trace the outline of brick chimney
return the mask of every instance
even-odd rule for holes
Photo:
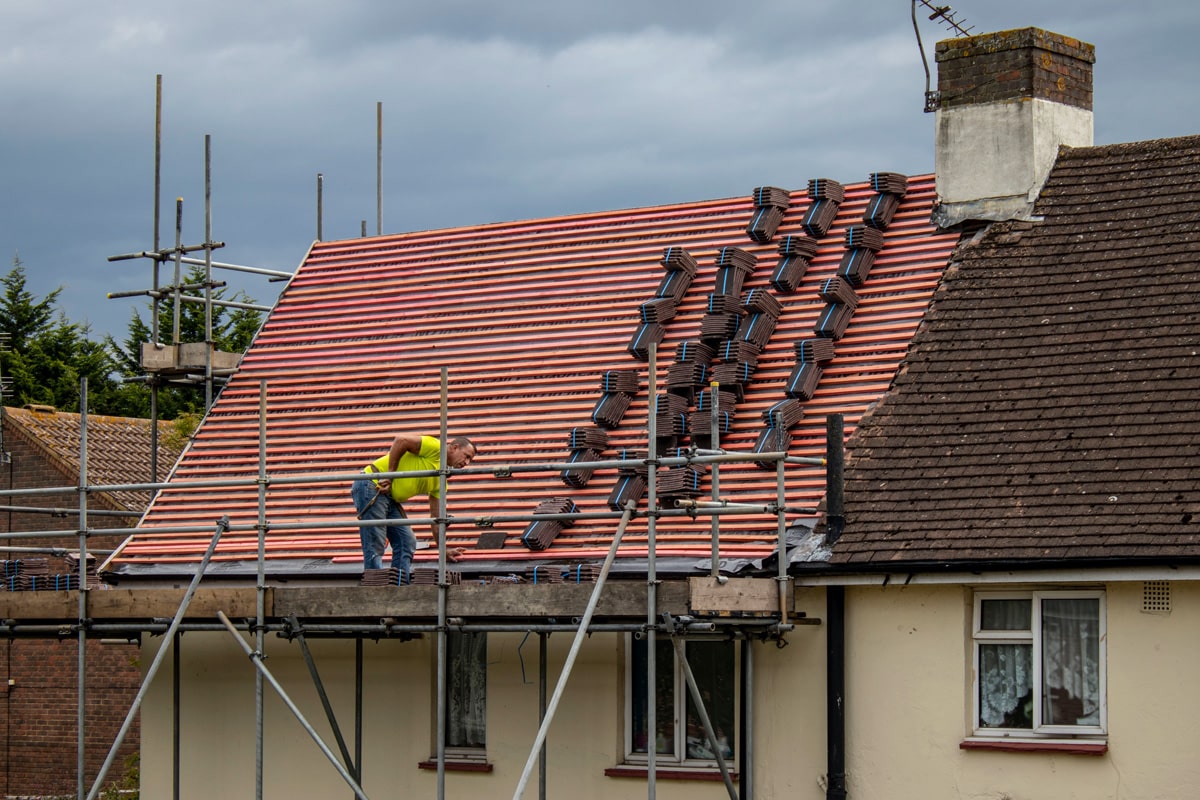
[[[1094,45],[1033,27],[941,41],[936,46],[939,104],[936,114],[935,163],[937,198],[932,220],[941,228],[953,228],[969,221],[994,221],[1030,218],[1035,201],[1054,162],[1060,146],[1090,146],[1093,142],[1092,85]]]

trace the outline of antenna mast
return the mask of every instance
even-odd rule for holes
[[[928,0],[912,0],[911,5],[913,26],[921,56],[922,65],[925,71],[925,96],[924,111],[927,113],[935,111],[940,107],[940,97],[939,93],[931,89],[931,76],[917,21],[917,8],[918,4],[933,12],[929,16],[929,20],[936,20],[957,36],[968,36],[973,27],[957,20],[955,14],[949,5],[936,5]]]

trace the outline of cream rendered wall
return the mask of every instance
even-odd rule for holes
[[[227,633],[190,633],[182,637],[181,796],[185,800],[253,796],[255,771],[254,666]],[[824,627],[798,626],[783,649],[769,643],[755,643],[756,797],[821,800],[825,766]],[[385,641],[364,643],[364,790],[372,798],[436,797],[436,771],[416,768],[432,755],[435,638],[409,642]],[[646,779],[605,777],[604,770],[621,763],[624,700],[623,635],[599,632],[585,640],[548,737],[548,796],[583,800],[631,800],[648,796]],[[488,757],[494,768],[492,773],[446,772],[446,798],[512,797],[538,728],[538,636],[506,633],[488,636]],[[350,797],[348,787],[271,688],[265,683],[264,798]],[[171,657],[169,653],[143,704],[142,794],[146,797],[171,797]],[[272,636],[267,638],[265,663],[333,751],[337,748],[298,645]],[[313,639],[309,643],[326,690],[353,754],[354,642]],[[722,782],[658,780],[655,795],[666,800],[727,797]],[[572,643],[572,634],[556,633],[548,637],[549,698]],[[810,617],[823,614],[823,589],[799,591]],[[146,637],[141,663],[149,666],[162,639]],[[536,765],[523,796],[537,797]]]
[[[1200,796],[1200,726],[1195,722],[1200,703],[1200,682],[1195,681],[1195,665],[1200,662],[1200,589],[1191,583],[1173,582],[1171,613],[1143,613],[1141,581],[1107,585],[1108,753],[1104,755],[963,751],[958,745],[971,731],[971,591],[960,586],[857,587],[847,591],[848,731],[847,766],[850,797],[896,800],[1037,800],[1135,800]]]

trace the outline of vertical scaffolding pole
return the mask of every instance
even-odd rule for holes
[[[754,716],[753,712],[754,692],[754,683],[753,640],[748,637],[742,641],[741,656],[741,684],[740,725],[742,732],[740,753],[741,795],[742,800],[754,800]]]
[[[175,239],[174,260],[173,313],[172,339],[171,344],[177,346],[181,342],[182,272],[182,220],[183,198],[178,196],[176,203]]]
[[[323,241],[323,177],[322,173],[318,173],[316,177],[316,202],[317,206],[316,213],[316,241]]]
[[[86,721],[86,673],[87,615],[87,495],[87,377],[80,378],[80,449],[79,498],[79,559],[80,581],[78,595],[77,708],[77,798],[83,800],[85,789],[86,750],[85,743]]]
[[[265,513],[267,479],[266,464],[266,450],[267,384],[263,379],[260,383],[259,416],[259,429],[258,520],[257,525],[258,535],[256,594],[256,618],[255,641],[256,651],[260,660],[265,654],[265,536],[267,528]],[[256,743],[256,800],[263,800],[264,719],[264,695],[263,672],[256,669],[255,690]]]
[[[376,235],[382,235],[382,162],[383,138],[382,102],[378,100],[377,105],[377,152],[376,156],[377,186],[377,218]]]
[[[211,165],[211,135],[206,134],[204,138],[204,192],[205,214],[204,249],[205,257],[205,282],[204,337],[206,353],[205,358],[205,411],[212,407],[213,396],[213,375],[212,362],[214,345],[213,336],[213,323],[212,246]]]
[[[719,401],[718,397],[719,381],[710,381],[711,407],[711,447],[714,452],[719,451],[720,445],[719,418]],[[711,549],[711,576],[715,579],[719,579],[720,574],[719,565],[719,514],[713,514],[710,518],[712,538]],[[719,502],[720,498],[719,487],[719,462],[713,462],[711,468],[711,497],[714,503]]]
[[[544,631],[539,631],[539,726],[544,723],[546,715],[546,698],[548,650],[548,633]],[[539,755],[539,800],[546,800],[547,782],[547,744],[544,739]]]
[[[156,79],[154,168],[153,205],[153,227],[152,246],[153,258],[151,345],[157,345],[159,340],[158,329],[158,290],[160,261],[158,255],[160,244],[160,206],[162,115],[162,74],[157,74]],[[151,395],[150,472],[149,482],[158,482],[158,383],[156,378],[150,382]]]
[[[355,763],[352,772],[356,781],[361,785],[362,781],[362,744],[363,718],[362,713],[363,691],[363,641],[361,637],[355,637]]]
[[[657,345],[652,343],[649,350],[648,389],[651,402],[648,418],[647,525],[648,546],[647,569],[647,619],[646,623],[647,659],[647,740],[648,800],[656,798],[657,715],[657,657],[656,645],[657,599],[656,554],[657,486],[656,472],[658,464],[656,410],[654,405],[657,401]]]
[[[437,763],[436,780],[438,800],[445,798],[445,755],[446,703],[447,615],[446,533],[445,524],[446,511],[448,414],[448,369],[443,366],[440,371],[440,417],[439,434],[440,442],[438,519],[434,526],[438,549],[438,595],[436,707]]]
[[[251,660],[257,673],[265,677],[288,708],[341,776],[353,790],[358,800],[369,800],[359,785],[324,742],[283,688],[262,662],[263,655],[261,651],[253,650],[245,641],[223,611],[218,611],[216,616]]]
[[[557,684],[514,793],[513,800],[519,800],[523,794],[535,761],[540,752],[557,707],[564,691],[574,663],[585,639],[598,602],[625,531],[636,509],[636,501],[628,500],[608,552],[599,573],[587,606],[580,622]]]

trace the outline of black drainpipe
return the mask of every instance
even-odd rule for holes
[[[847,797],[845,762],[845,591],[844,586],[826,586],[827,688],[827,800],[843,800]],[[844,423],[841,415],[830,415],[827,419],[826,543],[829,547],[836,543],[844,527]]]

